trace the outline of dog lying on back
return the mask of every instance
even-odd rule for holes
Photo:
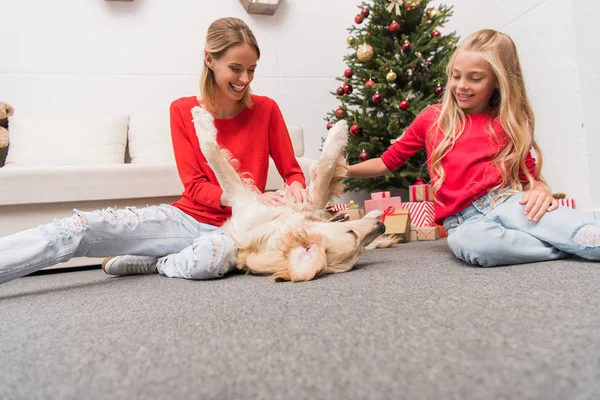
[[[344,191],[341,179],[347,174],[347,163],[343,155],[348,139],[346,121],[339,121],[330,129],[323,147],[323,153],[318,165],[318,174],[307,190],[312,199],[313,204],[298,204],[286,199],[281,207],[265,206],[259,198],[260,192],[254,187],[247,186],[229,161],[230,154],[220,148],[216,140],[217,133],[212,116],[201,107],[194,107],[192,111],[193,119],[201,150],[217,178],[232,208],[232,217],[222,226],[237,244],[239,250],[235,261],[238,268],[252,273],[271,275],[277,280],[306,281],[324,274],[345,272],[353,268],[365,248],[386,231],[379,219],[381,211],[372,211],[360,220],[340,222],[328,222],[324,208],[330,200]]]

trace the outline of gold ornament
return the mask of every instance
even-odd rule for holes
[[[390,71],[386,76],[386,80],[391,83],[395,81],[397,77],[397,75],[394,71]]]
[[[440,14],[440,13],[439,9],[433,8],[432,8],[428,10],[428,14],[431,19],[438,17]]]
[[[352,45],[352,43],[354,39],[352,36],[348,36],[346,40],[346,41],[348,45]]]
[[[373,57],[374,53],[373,47],[365,43],[359,46],[358,45],[357,54],[357,58],[362,62],[366,62],[370,61]]]
[[[412,7],[418,7],[421,3],[422,0],[406,0],[406,2],[407,6]]]

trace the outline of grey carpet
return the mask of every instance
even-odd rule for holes
[[[236,274],[217,281],[194,282],[157,276],[108,277],[100,269],[25,277],[0,287],[0,399],[495,399],[598,399],[600,395],[600,265],[576,259],[545,263],[487,269],[470,267],[454,258],[443,239],[435,242],[413,242],[388,249],[365,252],[356,270],[306,283],[274,283],[269,278]]]

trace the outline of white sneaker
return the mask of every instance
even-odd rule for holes
[[[102,268],[104,272],[110,275],[124,275],[147,274],[157,273],[157,269],[156,265],[157,261],[156,257],[138,256],[133,256],[128,255],[124,256],[118,256],[106,258],[102,263]]]

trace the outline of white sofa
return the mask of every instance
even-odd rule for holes
[[[56,165],[61,158],[53,154],[54,159],[46,162],[41,150],[56,152],[57,148],[47,149],[58,144],[61,149],[68,149],[62,158],[77,157],[82,150],[76,145],[74,149],[64,145],[70,139],[67,134],[61,139],[62,129],[52,132],[53,143],[24,143],[15,137],[26,129],[30,130],[25,136],[29,135],[33,129],[41,129],[34,123],[13,123],[14,117],[10,122],[11,148],[0,150],[0,237],[49,222],[56,217],[71,216],[73,208],[86,211],[108,207],[143,206],[171,203],[179,198],[183,190],[173,158],[168,124],[157,125],[131,116],[125,124],[125,133],[119,133],[126,143],[122,143],[121,163],[84,163],[80,165]],[[309,169],[315,161],[304,157],[304,140],[302,127],[290,126],[289,130],[297,159],[305,174],[308,183],[310,176]],[[282,187],[283,183],[271,159],[266,190],[275,190]],[[78,266],[98,264],[101,260],[92,258],[75,258],[56,267]],[[79,126],[76,141],[80,141],[87,130]],[[92,143],[93,148],[101,148],[102,144]],[[18,162],[29,157],[29,163]],[[17,125],[17,132],[13,132],[13,125]],[[47,130],[47,121],[42,123]],[[19,154],[13,157],[12,150]],[[89,133],[98,130],[91,128]],[[94,156],[87,157],[93,161]]]

